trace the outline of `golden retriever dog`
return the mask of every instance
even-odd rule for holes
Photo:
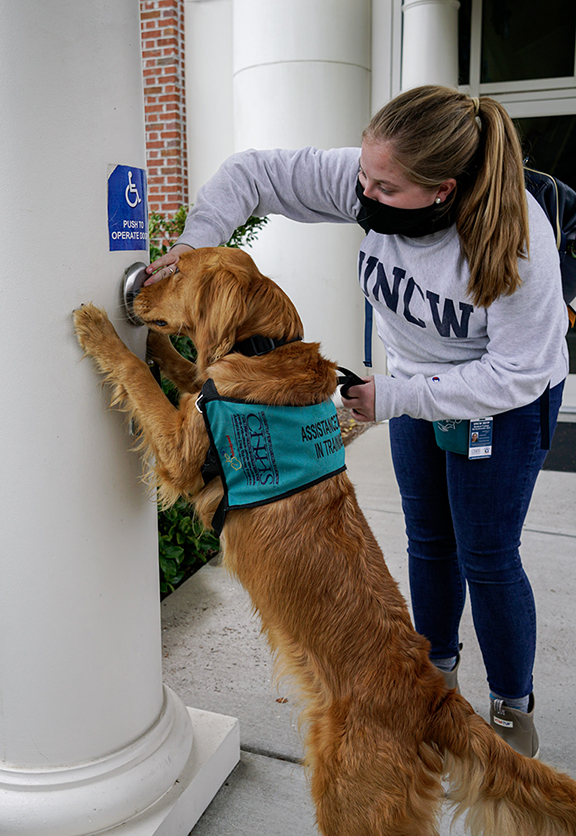
[[[474,836],[576,836],[576,782],[545,765],[514,753],[455,690],[448,690],[440,673],[429,660],[427,640],[414,631],[407,606],[386,566],[383,555],[361,511],[348,475],[342,472],[291,496],[262,506],[228,511],[221,538],[225,564],[248,591],[281,669],[295,679],[303,707],[306,759],[319,830],[325,836],[434,836],[440,807],[444,795],[442,779],[450,782],[449,799]],[[104,311],[88,304],[75,312],[76,333],[82,349],[93,358],[113,390],[112,401],[137,421],[141,440],[151,454],[162,502],[169,503],[181,495],[192,501],[207,527],[224,493],[220,477],[205,485],[201,473],[210,443],[196,400],[203,383],[210,377],[224,396],[262,404],[309,405],[328,400],[337,387],[337,366],[320,355],[318,344],[292,341],[303,333],[296,308],[278,286],[259,272],[248,254],[233,249],[203,248],[182,256],[177,274],[142,289],[133,302],[134,313],[150,330],[150,354],[182,392],[178,409],[169,402],[144,363],[125,348]],[[263,355],[247,357],[232,348],[255,334],[288,342]],[[188,363],[170,346],[169,334],[188,334],[197,349],[197,363]]]

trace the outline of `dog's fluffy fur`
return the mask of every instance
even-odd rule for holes
[[[491,730],[460,694],[447,690],[442,676],[429,661],[427,641],[413,630],[406,606],[361,511],[348,477],[344,472],[291,497],[260,507],[229,512],[222,537],[225,563],[247,589],[281,665],[294,678],[302,698],[306,754],[319,828],[324,836],[432,836],[437,833],[437,816],[443,793],[441,779],[449,778],[450,799],[475,836],[576,836],[576,782],[544,765],[518,755]],[[83,350],[93,357],[113,388],[113,401],[137,419],[143,440],[152,454],[161,497],[168,504],[181,495],[192,500],[207,527],[223,493],[219,478],[204,486],[200,471],[208,449],[208,438],[195,401],[202,383],[211,376],[221,394],[260,403],[304,405],[329,399],[337,385],[336,367],[319,353],[319,345],[295,341],[257,358],[229,352],[235,343],[254,335],[292,339],[303,332],[299,316],[289,299],[272,281],[261,275],[248,255],[238,250],[205,248],[181,257],[178,274],[143,289],[134,304],[135,313],[150,329],[149,352],[183,394],[178,409],[167,400],[145,364],[124,346],[104,312],[88,304],[75,312],[76,333]],[[187,334],[199,353],[196,364],[187,363],[172,347],[167,334]]]

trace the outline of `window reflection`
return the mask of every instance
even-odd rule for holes
[[[520,134],[524,153],[528,158],[530,167],[549,173],[576,189],[576,156],[573,151],[576,146],[576,115],[564,115],[560,116],[523,118],[513,120]]]
[[[490,83],[573,76],[576,39],[576,3],[572,0],[524,0],[520,3],[516,0],[483,0],[482,27],[481,83]]]

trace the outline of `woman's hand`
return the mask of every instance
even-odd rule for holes
[[[144,282],[144,286],[150,285],[173,274],[176,270],[180,256],[194,248],[184,244],[178,244],[173,247],[165,254],[150,264],[146,270],[150,277]]]
[[[342,402],[344,407],[351,410],[354,418],[360,423],[371,422],[375,421],[375,386],[373,377],[361,378],[367,382],[362,385],[351,386],[348,391],[348,397],[342,397]]]

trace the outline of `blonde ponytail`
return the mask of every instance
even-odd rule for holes
[[[524,182],[521,146],[512,121],[502,106],[494,100],[486,97],[480,99],[479,116],[481,127],[478,168],[475,178],[461,196],[457,216],[457,227],[470,270],[469,293],[475,304],[486,307],[501,295],[511,295],[521,284],[518,268],[518,258],[526,258],[529,253],[528,213]]]
[[[473,98],[452,89],[436,86],[423,86],[401,94],[386,105],[372,120],[364,133],[365,142],[390,142],[393,159],[409,180],[431,191],[448,179],[455,178],[458,184],[451,200],[457,201],[456,222],[463,252],[470,267],[469,295],[476,306],[487,307],[502,295],[511,295],[519,286],[518,258],[527,258],[529,250],[528,212],[524,184],[521,146],[512,121],[502,106],[490,97]]]

